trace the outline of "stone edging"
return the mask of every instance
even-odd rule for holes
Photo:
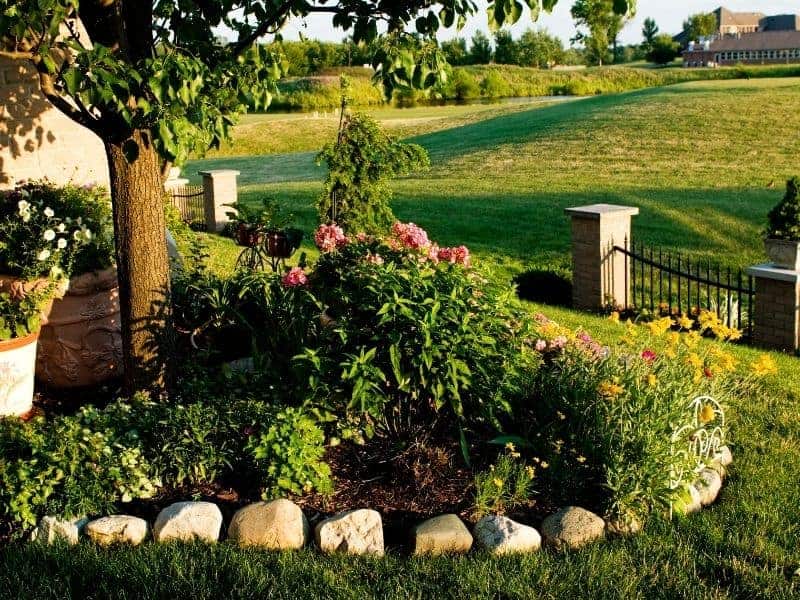
[[[410,549],[414,555],[464,554],[475,546],[493,554],[526,553],[538,551],[543,543],[554,548],[577,549],[609,534],[630,535],[642,530],[639,522],[609,523],[584,508],[569,506],[545,518],[540,531],[500,515],[488,515],[479,520],[471,532],[456,514],[439,515],[419,524],[410,531]],[[299,506],[285,498],[268,502],[257,502],[243,507],[235,513],[227,529],[228,539],[241,546],[273,550],[296,550],[309,545],[313,534],[314,544],[323,553],[343,553],[383,556],[385,551],[382,519],[378,512],[368,509],[358,509],[339,513],[318,523],[312,532],[308,520]],[[61,539],[71,545],[78,543],[82,535],[101,546],[120,544],[139,545],[151,534],[156,543],[201,541],[212,544],[219,541],[224,519],[218,506],[210,502],[175,502],[161,511],[152,527],[143,519],[126,515],[112,515],[93,520],[85,518],[66,520],[45,516],[31,534],[31,540],[49,544]],[[677,514],[688,515],[712,504],[720,492],[727,467],[733,462],[730,450],[723,446],[710,467],[701,470],[697,481],[689,489],[690,500],[673,508]]]

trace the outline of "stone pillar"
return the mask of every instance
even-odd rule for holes
[[[226,212],[230,210],[226,205],[237,201],[237,177],[241,172],[234,170],[211,170],[198,172],[203,178],[205,217],[208,232],[220,232],[229,220]]]
[[[629,263],[622,254],[614,252],[614,245],[623,246],[631,240],[631,217],[639,214],[639,209],[634,207],[604,204],[586,206],[569,208],[564,211],[572,218],[573,296],[573,308],[594,310],[606,307],[623,308],[627,306],[630,295],[630,275],[625,268]]]
[[[755,294],[753,322],[754,327],[753,334],[755,343],[763,346],[784,351],[795,351],[800,349],[800,272],[776,268],[771,263],[751,267],[747,273],[755,278]]]

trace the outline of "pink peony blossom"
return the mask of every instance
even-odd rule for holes
[[[536,341],[535,346],[536,351],[540,352],[544,352],[547,347],[547,343],[544,339],[540,339]]]
[[[429,246],[427,258],[436,265],[441,261],[440,254],[441,250],[437,244],[434,243]]]
[[[437,255],[439,261],[446,262],[453,262],[453,250],[450,248],[439,248]]]
[[[302,268],[298,267],[293,267],[282,279],[282,284],[287,287],[294,287],[306,285],[308,281],[308,279]]]
[[[427,249],[431,244],[427,234],[424,230],[413,223],[405,223],[396,222],[392,227],[392,232],[395,237],[405,248],[417,250]]]
[[[365,260],[367,263],[375,265],[384,265],[384,260],[379,254],[375,254],[367,253]]]
[[[471,261],[469,249],[463,245],[452,249],[453,257],[452,262],[459,264],[465,267],[469,267]]]
[[[331,252],[347,243],[347,239],[341,227],[334,224],[327,225],[321,224],[315,233],[314,237],[315,243],[322,252]]]

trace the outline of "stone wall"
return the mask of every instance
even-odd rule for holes
[[[12,187],[18,180],[47,178],[56,183],[61,184],[69,182],[78,184],[95,183],[108,186],[109,176],[102,142],[93,133],[69,119],[49,103],[40,90],[36,73],[27,62],[0,58],[0,189]]]

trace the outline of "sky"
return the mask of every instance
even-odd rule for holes
[[[662,32],[676,34],[682,30],[682,23],[688,15],[700,12],[708,12],[722,6],[734,11],[761,12],[769,15],[774,14],[800,13],[800,0],[713,0],[639,0],[636,16],[621,33],[620,39],[623,44],[641,44],[641,32],[644,19],[650,17],[654,19]],[[523,18],[512,30],[516,37],[529,27],[544,28],[561,38],[567,46],[575,33],[574,23],[570,15],[571,0],[560,0],[552,14],[543,13],[537,23],[532,23],[527,13]],[[304,23],[294,21],[287,26],[283,33],[285,39],[298,39],[300,32],[307,37],[327,41],[341,41],[344,36],[343,31],[332,28],[330,16],[324,15],[313,15]],[[464,36],[468,41],[479,28],[488,33],[485,14],[479,13],[472,18],[461,32],[457,32],[454,28],[440,32],[439,39],[444,40]],[[478,0],[479,4],[485,5],[489,2]]]

